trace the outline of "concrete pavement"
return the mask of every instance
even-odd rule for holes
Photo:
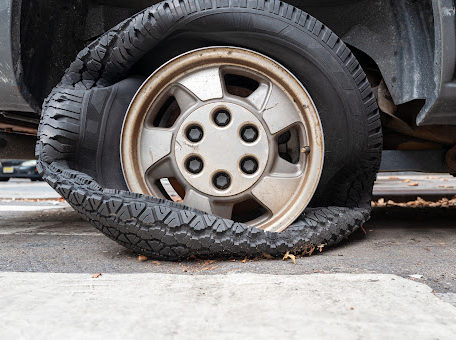
[[[46,182],[38,181],[40,182],[32,182],[28,179],[10,179],[10,181],[0,183],[0,199],[6,199],[10,200],[21,199],[57,199],[61,196],[53,190]]]
[[[425,285],[392,275],[372,274],[323,274],[301,275],[235,274],[206,276],[196,275],[142,274],[105,274],[95,279],[87,274],[8,273],[1,273],[0,278],[0,318],[2,322],[0,337],[6,339],[101,339],[149,338],[220,339],[297,339],[307,338],[330,339],[453,339],[456,332],[456,309],[435,296],[430,288]]]
[[[418,196],[434,200],[437,200],[443,197],[452,198],[450,197],[456,196],[456,177],[448,174],[427,174],[412,172],[407,173],[379,173],[375,184],[373,193],[375,198],[392,199],[396,201],[413,200]]]

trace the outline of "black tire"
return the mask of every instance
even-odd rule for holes
[[[45,102],[37,152],[40,157],[40,170],[44,178],[68,199],[71,204],[110,237],[131,248],[149,255],[176,258],[196,252],[201,253],[256,254],[266,250],[249,240],[243,248],[237,250],[235,230],[240,224],[224,221],[220,231],[218,227],[209,237],[223,249],[203,247],[201,238],[207,238],[213,224],[202,218],[201,234],[191,224],[205,214],[172,203],[111,190],[105,191],[89,178],[51,163],[65,160],[70,167],[93,176],[102,186],[114,189],[126,189],[120,166],[118,147],[122,119],[130,100],[141,83],[141,78],[122,79],[132,74],[145,77],[164,62],[185,51],[205,46],[232,45],[251,49],[267,55],[284,65],[301,80],[314,100],[319,112],[325,135],[325,165],[319,186],[311,205],[315,207],[340,206],[332,209],[322,208],[307,210],[301,219],[279,235],[272,236],[268,233],[242,226],[251,235],[261,234],[268,252],[275,253],[289,249],[304,250],[317,243],[334,244],[354,230],[368,215],[373,184],[380,160],[381,146],[381,128],[375,99],[365,75],[353,54],[337,36],[316,19],[297,9],[280,1],[262,2],[249,1],[246,8],[229,2],[224,5],[216,1],[189,1],[184,3],[164,2],[150,8],[125,21],[83,50],[67,71],[61,82]],[[169,212],[161,218],[158,212],[148,214],[147,222],[142,218],[149,204],[162,207]],[[100,206],[117,201],[115,212],[109,210],[110,220],[100,212]],[[87,201],[99,190],[96,207]],[[188,222],[182,215],[186,211],[196,215]],[[98,130],[88,129],[86,124],[95,120]],[[179,229],[171,232],[170,221]],[[162,239],[164,235],[169,235],[169,245]],[[283,242],[281,247],[274,246],[275,242]],[[154,228],[161,230],[159,238]]]

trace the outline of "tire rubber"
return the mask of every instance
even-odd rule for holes
[[[166,1],[153,6],[124,21],[92,43],[78,54],[77,58],[66,71],[60,83],[44,102],[36,152],[39,159],[37,168],[44,179],[69,202],[72,207],[106,235],[136,252],[162,259],[182,259],[191,255],[220,256],[253,256],[265,253],[275,256],[283,255],[287,251],[302,253],[321,245],[331,246],[340,242],[369,218],[373,183],[380,163],[382,140],[380,121],[376,102],[364,73],[356,59],[345,44],[323,24],[306,13],[281,1],[249,1],[190,0],[186,1]],[[244,224],[220,218],[168,201],[115,189],[107,189],[104,182],[102,187],[93,177],[98,178],[96,172],[84,171],[93,176],[80,172],[81,143],[83,111],[90,91],[110,87],[129,76],[132,67],[167,36],[196,20],[208,21],[211,16],[232,19],[220,23],[242,26],[254,16],[269,24],[273,20],[284,23],[283,29],[276,33],[290,39],[297,33],[313,38],[317,48],[323,48],[334,56],[344,72],[352,80],[339,85],[355,93],[360,103],[353,122],[362,121],[359,125],[350,126],[346,133],[364,137],[354,141],[349,158],[326,183],[327,189],[324,196],[333,198],[331,203],[339,206],[307,208],[297,220],[282,233],[272,233],[249,227]],[[326,201],[320,198],[317,203]]]

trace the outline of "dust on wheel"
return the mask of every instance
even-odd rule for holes
[[[173,192],[179,193],[184,204],[212,214],[270,231],[282,231],[294,221],[306,207],[315,192],[322,171],[324,146],[322,127],[314,104],[302,84],[284,67],[266,56],[246,49],[231,47],[214,47],[199,49],[180,55],[161,67],[144,82],[131,103],[125,118],[121,141],[121,158],[126,181],[131,191],[167,199],[174,197]]]

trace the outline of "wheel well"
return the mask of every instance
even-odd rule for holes
[[[357,0],[288,0],[287,2],[306,11],[329,27],[347,43],[370,56],[378,66],[396,104],[400,104],[416,99],[425,99],[435,86],[433,75],[433,31],[432,8],[429,1],[399,1],[385,0],[381,1]],[[72,0],[63,2],[58,0],[33,0],[22,2],[21,29],[21,57],[25,84],[37,102],[41,103],[44,98],[58,82],[64,71],[77,53],[89,42],[123,20],[146,7],[158,2],[157,0]]]
[[[430,1],[399,1],[385,0],[381,1],[357,0],[288,0],[287,2],[307,12],[328,26],[350,46],[368,76],[374,91],[383,80],[393,106],[400,109],[406,106],[408,123],[412,124],[435,86],[433,71],[434,38],[432,8]],[[158,1],[142,0],[74,0],[62,2],[58,0],[23,1],[21,13],[21,56],[23,68],[23,79],[38,106],[58,82],[78,51],[90,42],[126,18]]]

